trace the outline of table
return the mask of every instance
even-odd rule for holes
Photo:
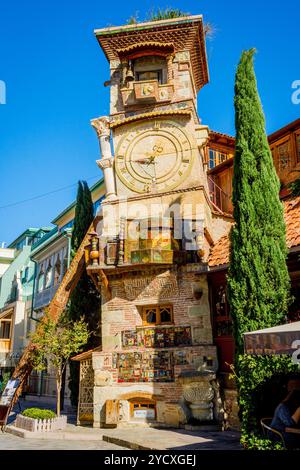
[[[293,428],[287,427],[285,430],[285,432],[296,434],[299,434],[299,438],[300,436],[300,428]]]

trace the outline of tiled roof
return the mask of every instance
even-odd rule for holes
[[[298,197],[286,200],[284,203],[284,210],[285,214],[287,242],[288,248],[291,248],[300,245],[300,195]]]
[[[92,357],[92,353],[95,352],[101,352],[103,347],[99,346],[98,347],[91,349],[87,351],[81,353],[77,355],[72,357],[71,360],[75,361],[79,361],[87,359],[89,359]]]
[[[289,249],[300,245],[300,196],[283,201],[284,203],[284,214],[286,225],[286,235],[287,245]],[[208,263],[210,267],[215,267],[227,264],[229,261],[229,253],[230,247],[228,234],[221,237],[211,250]]]

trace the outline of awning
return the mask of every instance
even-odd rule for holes
[[[269,328],[245,333],[244,334],[244,349],[246,354],[264,355],[283,354],[292,355],[295,351],[300,349],[300,321]]]

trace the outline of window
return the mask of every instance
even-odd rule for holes
[[[279,169],[280,170],[284,170],[290,166],[291,160],[290,150],[289,141],[285,141],[287,142],[284,142],[278,146]]]
[[[38,279],[37,288],[38,292],[41,292],[44,288],[44,276],[45,278],[44,273],[42,269],[39,274]]]
[[[59,257],[58,257],[55,264],[54,273],[54,285],[57,285],[59,283],[61,274],[61,262]]]
[[[10,339],[11,325],[11,321],[10,319],[8,320],[1,320],[0,323],[0,339]]]
[[[298,134],[296,134],[296,155],[297,163],[300,163],[300,133]]]
[[[52,267],[51,263],[50,263],[46,271],[45,282],[45,287],[46,289],[50,287],[52,282]]]
[[[173,323],[173,307],[170,305],[167,305],[163,306],[151,306],[143,307],[143,324],[146,325],[153,325],[168,324]]]
[[[29,269],[30,268],[26,267],[23,272],[23,282],[27,282],[28,281]]]
[[[215,149],[210,148],[209,151],[209,160],[208,165],[210,170],[211,169],[227,160],[229,157],[229,155],[225,152]]]
[[[167,84],[167,65],[165,57],[153,56],[144,56],[146,57],[141,57],[134,59],[133,63],[134,75],[135,81],[152,80],[157,80],[161,84]]]
[[[162,70],[156,70],[154,71],[144,71],[136,72],[136,79],[137,81],[150,80],[158,80],[158,81],[161,85],[162,81]]]

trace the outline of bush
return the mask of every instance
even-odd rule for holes
[[[244,449],[249,450],[283,450],[283,446],[282,443],[278,442],[273,442],[270,440],[260,436],[253,434],[253,435],[245,437],[245,436],[241,438],[241,443],[244,447]]]
[[[234,374],[238,390],[238,399],[240,411],[240,417],[242,424],[242,430],[241,442],[245,449],[254,450],[261,450],[282,449],[281,443],[273,443],[261,435],[261,429],[258,410],[258,404],[264,384],[275,375],[298,373],[300,372],[300,364],[295,364],[290,356],[284,355],[248,355],[244,354],[237,357],[237,369]]]
[[[22,415],[30,418],[37,419],[51,419],[56,417],[56,415],[52,410],[35,408],[28,408],[22,412]]]

